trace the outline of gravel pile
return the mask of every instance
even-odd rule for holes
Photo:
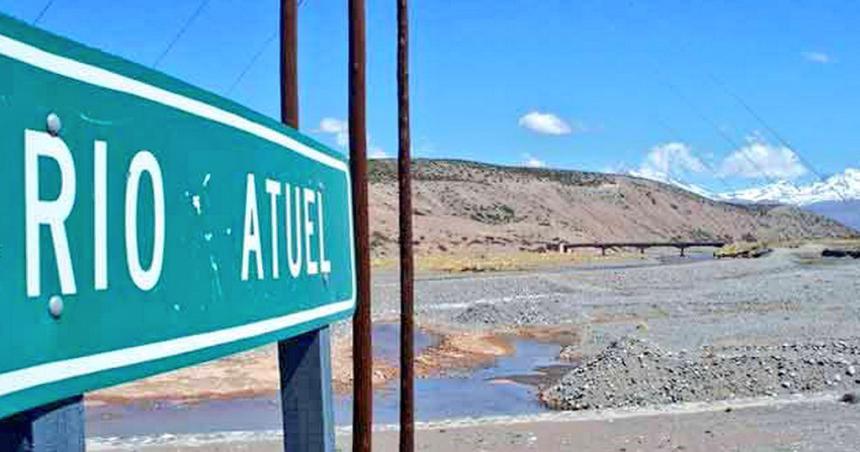
[[[477,303],[467,308],[455,316],[455,321],[462,324],[477,325],[506,325],[513,326],[536,325],[550,325],[558,322],[557,317],[537,303],[521,303],[502,305],[486,303]]]
[[[541,391],[540,397],[548,407],[561,410],[575,410],[642,406],[684,402],[721,400],[739,397],[774,396],[809,391],[860,389],[860,338],[855,338],[809,343],[787,343],[776,346],[706,347],[695,353],[665,351],[651,342],[631,337],[626,337],[610,344],[605,350],[584,361],[555,384]],[[570,351],[562,350],[561,356],[570,355]]]

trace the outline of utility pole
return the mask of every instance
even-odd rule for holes
[[[399,447],[401,452],[412,452],[414,448],[414,351],[413,343],[414,333],[414,266],[412,240],[411,158],[410,153],[408,42],[408,17],[407,0],[397,0],[398,39],[397,44],[398,125],[399,137],[398,164],[399,202],[400,281],[401,310],[400,367],[400,438]]]
[[[349,99],[349,138],[355,243],[357,274],[356,310],[353,320],[353,379],[354,383],[353,414],[353,452],[370,452],[372,428],[372,369],[370,265],[366,139],[365,21],[365,11],[364,0],[348,0],[349,32],[349,67],[348,71]]]
[[[281,0],[281,10],[280,33],[281,44],[280,61],[280,73],[281,87],[280,91],[281,119],[283,123],[295,129],[299,128],[298,78],[297,71],[297,53],[298,19],[297,0]]]
[[[331,364],[329,330],[327,326],[320,329],[278,342],[278,349],[284,450],[289,452],[300,451],[333,451],[335,446]],[[297,0],[281,0],[280,5],[280,50],[280,97],[282,122],[298,130],[299,116],[297,62],[298,10]]]

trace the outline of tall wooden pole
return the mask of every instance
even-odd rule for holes
[[[364,0],[348,0],[349,22],[349,137],[355,243],[356,249],[357,282],[356,307],[353,323],[353,365],[354,387],[353,428],[353,452],[370,452],[372,428],[372,367],[370,273],[368,201],[365,110],[366,106],[365,83],[365,13]]]
[[[330,338],[328,326],[286,340],[278,341],[278,349],[284,450],[291,452],[333,451],[335,447],[333,403],[331,384]],[[280,66],[281,85],[280,94],[282,123],[298,129],[299,119],[297,60],[298,13],[297,0],[281,0],[280,35],[281,39]]]
[[[297,51],[298,21],[297,0],[281,0],[281,10],[280,33],[281,43],[280,62],[280,73],[281,87],[280,94],[281,117],[283,123],[296,129],[299,127],[298,81],[297,68]]]
[[[398,161],[399,203],[400,277],[401,312],[400,373],[400,452],[410,452],[414,451],[414,361],[413,335],[414,325],[414,291],[413,287],[414,275],[412,239],[411,161],[410,150],[409,99],[408,45],[408,17],[407,0],[398,0],[397,5],[398,30],[397,53],[398,117],[399,142]]]

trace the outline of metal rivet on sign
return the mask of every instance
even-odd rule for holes
[[[58,295],[53,295],[49,300],[49,311],[51,315],[55,318],[59,318],[62,314],[64,306],[63,299]]]
[[[58,135],[62,126],[62,123],[58,115],[52,112],[47,117],[46,121],[47,129],[50,134],[54,136]]]

